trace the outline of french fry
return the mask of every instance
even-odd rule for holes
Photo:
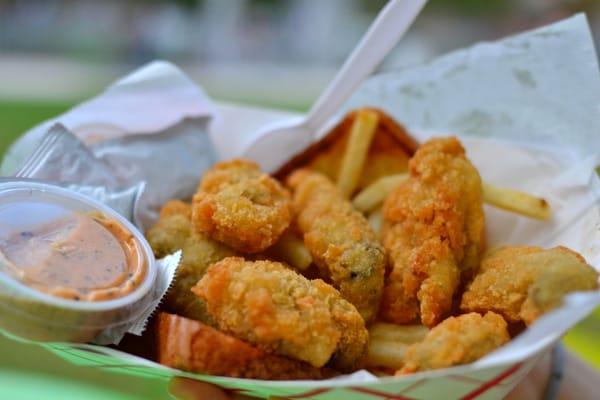
[[[371,211],[381,204],[385,199],[385,198],[399,183],[408,178],[408,174],[398,174],[396,175],[391,175],[382,177],[356,195],[352,201],[353,206],[358,210],[365,213]]]
[[[373,367],[389,367],[395,369],[401,369],[404,363],[404,355],[406,350],[409,345],[404,343],[383,341],[375,339],[371,339],[369,343],[367,356],[365,362],[366,366]]]
[[[543,220],[548,220],[551,216],[551,208],[545,199],[536,197],[526,193],[505,188],[497,187],[483,182],[483,196],[485,202],[493,206],[533,218]]]
[[[372,367],[387,367],[396,369],[400,369],[403,365],[405,352],[408,346],[422,340],[428,332],[427,328],[421,325],[415,325],[407,326],[384,323],[374,323],[370,329],[370,338],[366,365]]]
[[[428,332],[428,328],[422,325],[400,325],[379,322],[372,324],[369,330],[370,338],[375,338],[386,341],[392,341],[401,342],[407,344],[411,344],[423,340]]]
[[[484,202],[493,206],[499,208],[522,215],[541,220],[548,220],[551,216],[551,209],[546,200],[526,193],[510,189],[499,187],[483,182],[483,198]],[[357,194],[352,201],[354,207],[361,212],[368,213],[382,203],[390,192],[401,182],[407,178],[408,174],[399,174],[382,177],[378,180]]]
[[[338,176],[338,186],[342,192],[346,197],[350,197],[356,188],[358,184],[369,149],[372,140],[376,131],[379,120],[379,116],[376,112],[369,110],[360,110],[357,114],[355,119],[351,127],[350,133]]]
[[[312,264],[312,257],[302,240],[289,230],[284,232],[277,242],[266,252],[275,258],[283,261],[300,271],[307,269]]]
[[[383,221],[383,217],[381,208],[380,208],[371,212],[368,217],[368,222],[371,227],[380,238],[381,234],[381,233]]]

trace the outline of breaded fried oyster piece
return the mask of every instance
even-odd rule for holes
[[[340,292],[342,296],[356,307],[367,323],[371,321],[377,313],[382,293],[385,268],[385,253],[375,233],[364,216],[354,209],[352,205],[329,179],[320,173],[302,169],[291,174],[287,180],[287,185],[293,190],[293,206],[297,219],[297,228],[304,234],[304,241],[322,275],[328,278]]]
[[[410,175],[408,180],[404,181],[386,198],[383,208],[383,242],[391,260],[392,270],[386,282],[381,308],[381,315],[384,320],[400,324],[413,322],[417,320],[430,327],[435,325],[447,316],[451,309],[454,295],[462,279],[467,280],[475,271],[479,263],[484,236],[484,224],[482,183],[477,170],[466,157],[464,148],[455,137],[428,140],[419,148],[409,163]]]
[[[337,290],[319,279],[309,280],[280,263],[268,261],[247,261],[239,257],[229,257],[212,265],[204,276],[192,290],[207,304],[208,310],[221,330],[250,343],[265,351],[290,357],[307,362],[316,367],[328,365],[343,371],[352,370],[358,366],[366,352],[368,335],[364,322],[354,306],[342,298]]]
[[[149,242],[153,250],[154,254],[157,258],[162,258],[182,248],[185,241],[190,235],[191,229],[191,206],[183,201],[177,200],[170,200],[162,206],[157,222],[146,232],[146,238]]]
[[[431,330],[422,342],[416,343],[408,347],[405,356],[405,366],[396,374],[403,374],[449,367],[473,362],[496,349],[510,340],[506,322],[501,316],[492,312],[488,312],[483,316],[475,313],[464,314],[456,317],[449,317]]]
[[[478,312],[493,311],[499,313],[509,322],[524,321],[528,326],[543,314],[561,305],[563,297],[571,292],[593,290],[598,289],[598,272],[586,263],[585,259],[579,254],[565,247],[560,246],[545,250],[539,247],[529,246],[506,246],[491,251],[483,259],[480,270],[463,294],[461,306],[461,310]]]
[[[280,183],[261,171],[255,162],[244,160],[233,160],[231,161],[218,163],[205,173],[196,194],[193,199],[192,222],[195,230],[223,243],[238,251],[246,253],[258,253],[275,243],[290,224],[291,218],[290,195]]]
[[[165,299],[164,306],[168,311],[211,324],[211,320],[206,310],[204,303],[191,292],[191,288],[196,284],[210,265],[226,257],[236,255],[234,251],[223,244],[216,241],[203,234],[195,232],[191,225],[191,205],[177,200],[173,200],[168,202],[161,208],[159,220],[146,233],[146,237],[156,257],[161,258],[178,250],[182,250],[182,258],[174,281]]]

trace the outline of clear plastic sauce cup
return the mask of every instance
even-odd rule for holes
[[[88,342],[103,331],[131,323],[147,308],[157,273],[153,253],[143,235],[126,219],[108,207],[90,198],[60,187],[44,183],[11,180],[0,183],[0,327],[14,335],[35,340]]]

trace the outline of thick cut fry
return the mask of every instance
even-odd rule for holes
[[[408,174],[398,174],[396,175],[391,175],[380,178],[356,195],[352,201],[354,208],[364,213],[371,211],[382,204],[385,198],[395,187],[408,178]]]
[[[378,209],[369,214],[368,218],[368,222],[371,227],[379,238],[381,239],[381,235],[383,222],[383,217],[382,210]]]
[[[369,330],[370,338],[377,339],[384,341],[388,341],[401,342],[407,344],[411,344],[423,340],[428,331],[428,328],[422,325],[401,325],[378,322],[373,324]]]
[[[542,220],[548,220],[551,216],[551,209],[546,200],[526,193],[506,188],[498,187],[487,183],[483,183],[483,196],[484,202],[490,205],[525,216]],[[358,210],[364,213],[369,212],[382,204],[386,197],[395,187],[408,178],[408,174],[398,174],[394,175],[390,175],[380,178],[357,194],[352,201],[353,206]]]
[[[367,367],[387,367],[395,369],[403,368],[405,352],[409,345],[401,342],[387,341],[372,338],[369,343],[368,354],[365,363]]]
[[[400,369],[404,364],[404,357],[407,347],[412,344],[423,340],[429,330],[421,325],[399,325],[383,323],[376,323],[371,326],[369,333],[370,337],[368,353],[366,365],[370,367],[387,367],[395,369]]]
[[[286,263],[300,271],[306,270],[312,264],[312,257],[309,251],[304,244],[303,240],[298,237],[293,233],[289,231],[284,232],[278,241],[272,247],[267,250],[267,255]]]
[[[379,119],[375,133],[370,145],[367,156],[362,169],[360,178],[356,189],[361,190],[383,176],[406,172],[408,168],[408,160],[416,151],[418,144],[403,127],[382,111],[374,108],[367,109],[377,114]],[[320,140],[301,153],[294,157],[274,175],[283,181],[293,170],[300,168],[308,168],[319,172],[325,175],[334,182],[337,182],[353,123],[358,113],[365,109],[357,109],[347,114],[341,122]]]
[[[365,109],[359,111],[352,125],[349,138],[344,155],[340,171],[338,175],[338,186],[346,198],[350,197],[358,185],[372,140],[376,131],[379,119],[378,114],[373,111]]]
[[[484,183],[483,188],[484,201],[489,204],[502,209],[513,212],[533,218],[543,220],[548,220],[551,216],[551,208],[545,199],[536,197],[526,193],[505,188],[498,187]]]

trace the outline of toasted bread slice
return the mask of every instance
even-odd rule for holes
[[[225,334],[200,322],[175,315],[162,312],[157,316],[158,362],[167,366],[191,372],[206,374],[245,378],[276,380],[307,379],[322,379],[333,376],[332,370],[315,368],[306,363],[291,359],[266,353],[238,339]]]
[[[382,176],[406,172],[408,168],[408,160],[414,153],[418,146],[417,141],[409,135],[406,129],[381,110],[368,108],[378,114],[379,122],[369,150],[363,171],[358,184],[357,190],[364,188]],[[346,115],[342,121],[320,140],[298,155],[293,158],[276,173],[277,178],[284,179],[294,168],[307,167],[318,171],[326,175],[335,182],[345,152],[350,130],[358,110],[354,110]]]

